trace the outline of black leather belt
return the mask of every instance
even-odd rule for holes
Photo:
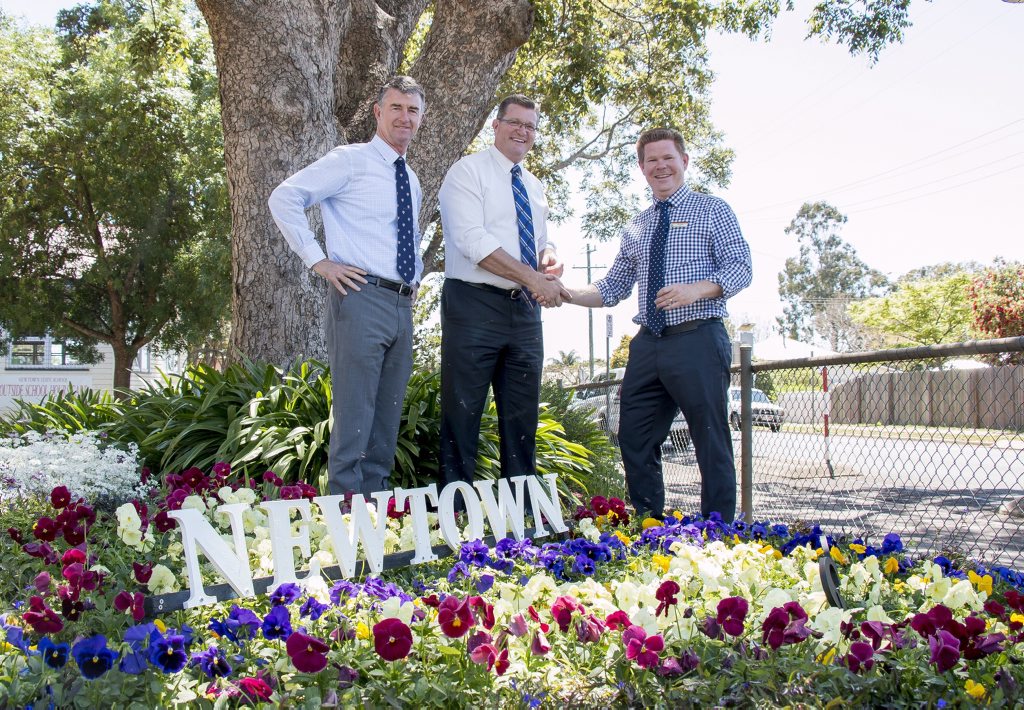
[[[692,331],[705,324],[717,322],[721,324],[722,318],[714,317],[716,318],[695,319],[667,327],[662,331],[661,336],[656,336],[650,329],[645,326],[641,327],[641,332],[657,337],[663,337]]]
[[[365,275],[367,283],[396,292],[402,296],[411,296],[415,290],[411,285],[401,282],[392,281],[378,276],[370,275]]]
[[[496,294],[512,299],[520,298],[523,294],[523,288],[505,289],[490,284],[464,281],[459,279],[451,279],[451,280],[470,287]]]

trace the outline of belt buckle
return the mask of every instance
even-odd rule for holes
[[[522,296],[524,290],[520,288],[510,289],[509,295],[510,299],[514,300]]]
[[[411,296],[413,292],[413,288],[411,285],[404,283],[400,283],[399,287],[398,292],[400,296]]]

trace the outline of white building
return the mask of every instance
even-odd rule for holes
[[[68,353],[63,342],[46,336],[20,338],[12,342],[0,368],[0,411],[11,410],[15,400],[40,401],[49,395],[72,389],[86,388],[109,391],[113,389],[113,352],[109,345],[99,344],[98,349],[102,359],[94,364],[80,364]],[[131,388],[139,388],[149,381],[158,380],[160,372],[180,373],[186,360],[180,353],[163,353],[145,346],[139,353],[132,367]]]

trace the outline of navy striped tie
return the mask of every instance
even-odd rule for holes
[[[397,272],[406,283],[412,284],[415,274],[415,248],[410,180],[407,172],[404,158],[400,156],[394,163],[396,180],[397,208],[397,228],[398,232],[396,262]]]
[[[666,326],[666,315],[664,310],[659,310],[655,305],[655,300],[658,292],[663,288],[665,281],[665,268],[666,246],[670,223],[669,206],[669,201],[656,201],[656,206],[658,210],[658,222],[651,242],[649,255],[647,281],[645,314],[647,328],[659,337]]]
[[[516,209],[521,261],[535,270],[537,269],[537,259],[532,214],[528,195],[524,184],[521,178],[521,165],[514,165],[511,172],[511,186]]]

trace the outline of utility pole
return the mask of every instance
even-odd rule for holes
[[[594,376],[594,366],[595,362],[594,349],[594,334],[593,309],[587,308],[588,318],[589,340],[589,377],[592,382]],[[586,246],[586,267],[572,267],[575,268],[586,268],[587,282],[588,285],[592,283],[592,268],[604,268],[603,266],[593,267],[591,263],[591,254],[595,252],[597,248],[588,243]]]

